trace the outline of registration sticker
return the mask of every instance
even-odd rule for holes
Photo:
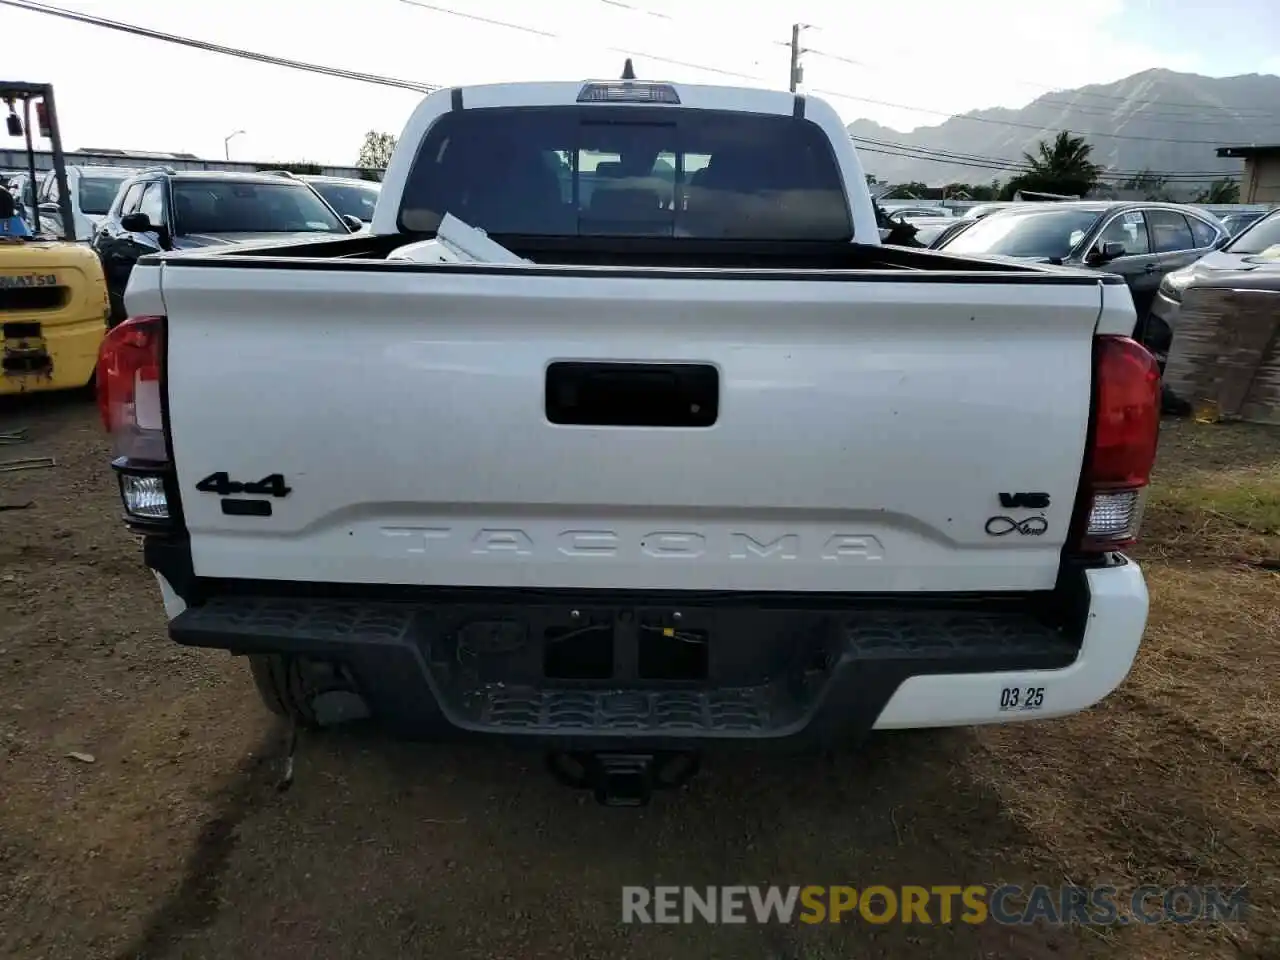
[[[1040,710],[1043,706],[1045,694],[1045,687],[1010,687],[1001,689],[1000,703],[999,708],[1001,712],[1024,712]]]
[[[54,287],[60,285],[57,274],[29,273],[27,274],[0,274],[0,289],[20,289],[42,287]]]
[[[1124,219],[1126,223],[1139,223],[1143,222],[1143,215],[1141,211],[1132,211],[1124,214]]]

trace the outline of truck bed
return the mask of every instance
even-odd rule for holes
[[[649,238],[601,238],[496,236],[490,237],[514,253],[534,261],[534,266],[415,264],[385,260],[390,251],[413,242],[431,238],[431,234],[378,236],[365,234],[339,238],[239,245],[181,255],[184,266],[251,266],[288,259],[294,269],[428,270],[464,266],[471,270],[536,270],[540,267],[626,267],[679,270],[685,276],[696,270],[768,270],[801,273],[852,271],[866,273],[910,271],[913,275],[937,274],[939,280],[963,282],[963,274],[982,282],[1098,284],[1098,275],[1054,266],[958,256],[924,249],[842,242],[779,242]],[[142,264],[161,262],[163,254],[142,258]],[[1103,282],[1124,283],[1120,278],[1103,277]]]

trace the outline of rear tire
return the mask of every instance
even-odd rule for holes
[[[1162,319],[1153,315],[1149,315],[1142,327],[1140,342],[1157,358],[1163,371],[1171,345],[1173,333],[1168,324]]]
[[[300,662],[295,658],[279,655],[250,655],[248,659],[251,673],[261,699],[268,710],[305,728],[313,729],[319,726],[311,705],[313,693],[306,682]]]

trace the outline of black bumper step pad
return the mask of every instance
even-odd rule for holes
[[[427,603],[224,596],[186,610],[169,624],[172,639],[187,645],[228,649],[237,653],[280,653],[346,661],[359,669],[372,670],[382,655],[402,686],[407,663],[419,665],[421,691],[452,724],[464,730],[523,735],[712,738],[775,738],[797,733],[823,712],[842,727],[841,715],[868,727],[903,680],[916,675],[1062,668],[1075,661],[1079,639],[1013,605],[999,614],[977,609],[915,609],[897,606],[801,611],[800,617],[825,617],[833,626],[834,640],[826,669],[798,669],[756,685],[661,684],[620,686],[556,682],[510,684],[485,680],[453,663],[433,662],[431,652],[449,608]],[[712,643],[733,643],[732,636],[713,635]],[[506,610],[507,617],[520,615],[518,604]],[[362,677],[376,687],[378,678]]]

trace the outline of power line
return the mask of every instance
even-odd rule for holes
[[[978,169],[988,170],[997,173],[1024,174],[1030,172],[1030,168],[1013,167],[1007,164],[991,163],[975,160],[962,160],[925,156],[875,147],[859,145],[858,149],[860,154],[865,153]],[[1181,178],[1176,175],[1171,177],[1152,172],[1143,173],[1172,186],[1190,186],[1210,183],[1225,179],[1233,179],[1227,176],[1202,176]],[[1113,173],[1105,171],[1097,175],[1096,180],[1100,182],[1119,184],[1140,180],[1140,176]]]
[[[1007,78],[1010,82],[1043,90],[1049,93],[1070,93],[1074,96],[1105,100],[1130,105],[1151,105],[1200,111],[1211,109],[1234,113],[1245,119],[1247,114],[1255,114],[1260,119],[1275,119],[1276,113],[1254,107],[1233,107],[1228,104],[1210,106],[1203,103],[1183,103],[1160,100],[1148,100],[1081,90],[1066,90],[1057,86],[1016,78]],[[859,60],[828,52],[807,48],[804,52],[857,66],[875,69],[886,69],[900,64],[875,63]],[[674,22],[676,18],[644,7],[615,0],[595,0],[598,2]],[[819,25],[805,25],[812,29],[823,30]],[[1189,118],[1186,123],[1201,123]],[[1169,114],[1173,117],[1185,116],[1181,114]],[[1078,105],[1071,104],[1078,109]]]
[[[829,96],[960,120],[1010,127],[1017,127],[1044,133],[1046,128],[1032,124],[955,114],[928,108],[873,99],[835,91],[814,88],[812,92]],[[424,0],[399,0],[406,4],[461,18],[550,38],[568,40],[562,35],[529,27],[525,25],[463,12]],[[723,75],[764,82],[759,76],[666,58],[638,51],[608,46],[607,49],[630,56],[640,57]],[[1163,142],[1183,144],[1218,146],[1219,140],[1192,140],[1184,138],[1168,138],[1097,132],[1074,132],[1087,138],[1115,139],[1142,142]]]
[[[506,21],[486,17],[461,11],[423,0],[400,0],[402,3],[427,10],[485,24],[514,30],[546,38],[580,43],[584,42],[561,34]],[[597,45],[602,49],[628,56],[641,58],[724,76],[764,82],[764,78],[758,76],[660,56],[651,53],[618,47]]]
[[[1024,173],[1028,171],[1009,170],[1008,168],[971,161],[957,161],[915,156],[871,147],[859,147],[860,153],[876,154],[899,158],[929,161],[991,171],[997,173]],[[1194,186],[1212,183],[1231,177],[1205,177],[1193,179],[1181,179],[1171,180],[1157,176],[1156,179],[1170,186]],[[1097,182],[1122,185],[1133,181],[1138,178],[1105,174],[1099,174],[1096,178]]]
[[[598,2],[611,6],[647,15],[656,18],[667,20],[675,19],[667,14],[654,11],[616,0],[598,0]]]
[[[900,149],[907,152],[888,154],[897,156],[917,158],[1001,170],[1027,171],[1031,168],[1021,161],[1006,161],[994,158],[951,155],[946,152],[926,151],[903,144],[883,142],[884,146]],[[560,34],[512,22],[486,17],[457,10],[424,0],[400,0],[404,3],[432,11],[494,26],[529,33],[546,38],[569,40]],[[823,53],[799,46],[799,35],[809,24],[794,24],[790,44],[792,56],[791,85],[793,91],[801,79],[800,54],[808,52]],[[640,56],[659,61],[756,80],[764,80],[759,77],[652,55],[632,50],[610,48],[631,56]],[[615,0],[597,0],[599,2],[644,14],[659,16],[656,12]],[[1108,171],[1106,175],[1120,179],[1132,179],[1149,171],[1140,171],[1130,174]],[[861,61],[838,57],[848,62],[862,65]],[[1171,174],[1167,178],[1186,176],[1182,174]],[[888,150],[872,150],[871,152],[888,153]],[[941,153],[937,156],[927,156],[926,153]],[[673,19],[662,13],[663,19]],[[841,96],[827,91],[815,91]],[[855,141],[868,139],[853,137]]]
[[[515,30],[529,34],[552,39],[564,39],[560,34],[506,21],[497,20],[475,14],[463,12],[420,0],[401,0],[402,3],[432,11],[446,14],[471,21]]]
[[[345,79],[427,93],[441,88],[437,85],[426,84],[287,59],[257,52],[210,43],[101,17],[94,16],[27,0],[0,0],[1,5],[52,16],[146,38],[267,64]]]
[[[146,38],[254,61],[324,75],[427,93],[439,89],[439,85],[421,83],[298,61],[207,42],[26,0],[0,0],[1,5],[53,16]],[[946,151],[931,151],[886,141],[880,145],[906,152],[889,155],[908,156],[915,152],[919,158],[964,165],[980,165],[995,169],[1007,170],[1017,168],[1018,162],[971,155],[951,155]],[[482,17],[419,0],[401,0],[407,4],[466,19],[555,39],[568,39],[559,34],[505,21]],[[627,49],[609,47],[616,52],[720,74],[761,81],[763,78]],[[818,93],[898,108],[940,114],[944,112],[863,98],[834,91],[814,90]],[[1044,132],[1043,128],[1006,121],[991,121],[984,118],[959,116],[955,118],[994,123],[1006,126],[1019,126]],[[1122,139],[1163,141],[1167,139],[1108,134],[1078,133],[1085,137],[1101,136]],[[1168,140],[1179,143],[1217,143],[1213,141]],[[1166,175],[1166,179],[1190,175],[1173,173]]]
[[[1033,172],[1033,168],[1025,164],[1011,163],[975,157],[966,159],[949,156],[935,156],[923,154],[912,150],[902,150],[891,148],[858,144],[858,152],[979,169],[985,169],[1000,173],[1021,174]],[[1102,182],[1125,183],[1144,180],[1148,178],[1172,185],[1193,185],[1213,182],[1231,177],[1216,173],[1194,174],[1163,174],[1153,171],[1128,172],[1103,169],[1097,175],[1097,179]]]
[[[1004,169],[1026,172],[1034,168],[1023,159],[1009,159],[913,145],[850,134],[850,138],[861,150],[868,146],[901,151],[900,155],[943,161],[951,161],[960,164],[970,161]],[[1225,173],[1211,170],[1170,172],[1163,174],[1148,170],[1108,169],[1103,170],[1107,175],[1132,179],[1150,175],[1173,179],[1188,177],[1222,177]]]

